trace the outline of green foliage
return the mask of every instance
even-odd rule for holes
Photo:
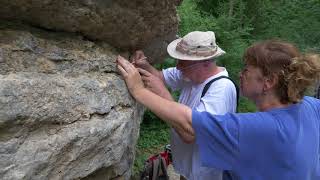
[[[166,58],[164,62],[160,64],[156,64],[153,66],[159,70],[165,69],[167,68],[176,66],[176,60],[175,60],[172,58]]]
[[[247,99],[248,98],[242,97],[240,97],[239,106],[238,104],[239,108],[238,106],[238,112],[255,112],[257,110],[255,104]]]
[[[226,0],[213,1],[203,0],[195,0],[196,3],[195,3],[198,9],[199,7],[201,13],[202,11],[213,15],[213,16],[217,17],[219,16],[219,12],[218,10],[220,6],[225,4],[228,1]]]
[[[320,35],[319,31],[320,25],[320,1],[310,0],[299,1],[297,0],[283,0],[278,2],[276,1],[263,4],[263,6],[260,10],[258,18],[259,22],[256,29],[256,39],[263,39],[278,38],[287,40],[294,43],[302,49],[312,49],[316,51],[320,52]]]
[[[205,0],[187,0],[189,4],[196,4],[194,7],[199,11],[196,13],[207,14],[214,16],[218,23],[217,23],[224,31],[229,33],[237,29],[241,28],[244,32],[248,32],[249,34],[246,39],[255,40],[253,41],[268,39],[282,39],[296,44],[296,45],[304,50],[311,50],[320,52],[320,35],[319,31],[320,23],[320,0],[306,0],[302,1],[298,0],[239,0],[223,0],[219,1]],[[234,36],[221,36],[224,38],[232,37]],[[241,31],[237,34],[244,34]],[[227,39],[223,39],[224,42]]]

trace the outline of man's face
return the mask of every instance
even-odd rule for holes
[[[196,77],[196,72],[200,70],[202,65],[204,61],[198,61],[182,60],[178,60],[176,67],[176,68],[182,72],[182,75],[186,78],[190,79],[192,81],[196,81],[197,75]]]

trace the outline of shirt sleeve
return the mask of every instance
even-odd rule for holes
[[[196,143],[199,148],[199,152],[201,161],[204,166],[227,170],[232,170],[236,163],[239,155],[239,121],[236,116],[236,114],[229,113],[224,115],[213,115],[206,112],[200,112],[193,110],[192,113],[192,125],[195,131]]]
[[[180,90],[183,86],[183,78],[181,72],[174,67],[170,68],[169,68],[162,70],[162,71],[164,78],[164,80],[167,86],[168,86],[174,90]]]

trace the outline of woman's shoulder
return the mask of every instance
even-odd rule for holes
[[[308,96],[304,96],[303,101],[305,101],[311,103],[318,103],[319,104],[320,103],[320,99],[319,99],[312,97]]]
[[[304,106],[308,106],[313,107],[319,110],[320,110],[320,100],[316,98],[308,96],[305,96],[301,102],[301,105]]]
[[[305,96],[303,99],[301,104],[304,106],[306,106],[313,109],[317,112],[319,112],[320,110],[320,100],[316,98],[308,96]]]

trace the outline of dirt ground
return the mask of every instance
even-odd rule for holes
[[[179,174],[175,173],[174,169],[172,165],[169,165],[167,168],[167,172],[170,180],[179,180],[180,178]],[[140,180],[140,178],[139,174],[136,175],[131,177],[131,180]]]
[[[169,165],[167,169],[168,175],[170,180],[179,180],[180,178],[179,179],[179,174],[175,173],[174,169],[172,165]]]

